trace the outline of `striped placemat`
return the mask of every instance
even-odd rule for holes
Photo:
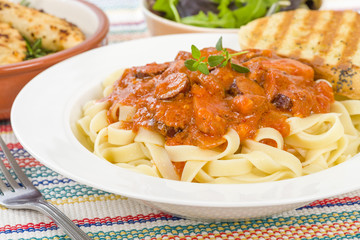
[[[179,240],[208,239],[334,239],[360,239],[360,191],[353,192],[331,198],[319,200],[301,208],[266,218],[253,220],[233,222],[208,222],[189,220],[170,215],[148,207],[130,199],[80,184],[53,171],[43,165],[35,159],[20,145],[12,131],[10,121],[0,121],[0,132],[11,151],[27,175],[39,189],[47,200],[55,205],[77,224],[94,239],[175,239]],[[33,211],[21,210],[10,210],[0,206],[0,239],[46,240],[61,239],[68,239],[63,232],[48,218]],[[109,44],[149,36],[143,16],[139,8],[140,0],[91,0],[107,13],[111,22],[109,37]],[[0,158],[4,160],[4,154],[0,151]]]
[[[146,24],[140,5],[141,0],[87,0],[90,2],[95,4],[105,11],[109,19],[110,23],[110,31],[108,35],[108,40],[109,44],[128,40],[146,37],[150,36],[147,30]]]

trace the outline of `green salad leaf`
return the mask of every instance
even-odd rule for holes
[[[179,0],[157,0],[153,6],[153,10],[166,13],[165,14],[165,18],[178,22],[180,22],[180,17],[178,12],[176,8],[176,6]]]
[[[276,0],[248,0],[244,1],[220,0],[218,5],[219,13],[214,17],[210,16],[210,12],[208,13],[208,17],[207,19],[201,16],[202,22],[197,22],[196,26],[209,27],[234,28],[238,28],[257,18],[265,16],[267,12],[268,8],[270,8],[273,3],[278,1]],[[232,10],[230,8],[230,4],[234,2],[238,9]],[[190,17],[198,20],[200,19],[200,14]],[[188,22],[185,17],[182,21],[183,23],[188,24]],[[213,19],[217,19],[216,24],[212,23]]]
[[[235,20],[231,13],[226,13],[223,17],[219,17],[218,15],[211,12],[208,12],[208,14],[203,13],[205,12],[200,11],[197,15],[181,18],[181,22],[185,24],[203,27],[218,28],[234,28],[235,26]]]
[[[248,2],[244,7],[236,9],[233,13],[236,20],[238,26],[244,25],[251,21],[252,20],[260,17],[265,15],[267,6],[264,0],[250,0],[252,1],[248,1]]]
[[[153,6],[153,10],[163,12],[168,19],[190,25],[213,28],[238,28],[257,18],[265,16],[271,8],[271,14],[280,10],[279,4],[281,0],[211,0],[217,4],[218,13],[216,13],[209,11],[206,13],[200,10],[198,14],[181,18],[177,9],[176,6],[181,0],[157,0]]]

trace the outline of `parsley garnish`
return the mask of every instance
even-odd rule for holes
[[[231,58],[235,56],[243,54],[249,51],[243,51],[231,54],[230,54],[226,48],[223,48],[222,42],[222,38],[221,36],[216,45],[216,50],[221,51],[221,55],[212,55],[208,57],[208,62],[204,61],[206,57],[201,57],[201,53],[199,49],[194,45],[191,46],[191,52],[194,59],[190,59],[186,60],[184,64],[189,70],[194,71],[199,71],[207,76],[209,73],[208,66],[213,67],[225,67],[230,62],[232,69],[240,73],[247,73],[251,71],[248,68],[231,62]]]
[[[53,52],[52,51],[44,49],[42,46],[42,41],[41,39],[37,39],[33,44],[27,39],[24,36],[25,43],[26,41],[26,46],[27,50],[25,60],[28,60],[44,56],[49,54]]]
[[[30,6],[30,2],[29,2],[26,0],[21,0],[19,4],[23,6],[28,7]]]
[[[208,63],[204,61],[205,59],[205,57],[201,57],[201,53],[199,49],[194,45],[191,46],[192,57],[195,59],[189,59],[184,62],[186,63],[184,63],[187,68],[192,71],[196,71],[198,70],[204,74],[208,75],[209,73],[209,71],[207,65]]]

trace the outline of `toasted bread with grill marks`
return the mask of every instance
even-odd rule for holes
[[[0,23],[0,65],[10,64],[19,62],[23,61],[26,55],[26,44],[24,40],[18,31],[10,26],[9,24],[5,23]]]
[[[267,49],[272,49],[279,55],[296,59],[307,63],[313,67],[315,71],[315,77],[326,79],[331,83],[336,94],[353,99],[360,99],[360,14],[354,11],[317,11],[311,10],[300,9],[293,11],[281,12],[268,17],[255,20],[240,28],[239,33],[239,42],[242,49],[252,48]]]

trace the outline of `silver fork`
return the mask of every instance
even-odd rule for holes
[[[7,169],[2,161],[0,159],[0,168],[9,186],[0,178],[0,204],[7,208],[18,209],[29,209],[38,211],[48,216],[60,227],[64,230],[67,235],[73,239],[80,240],[91,240],[91,238],[71,221],[68,217],[53,205],[49,203],[45,200],[40,192],[30,181],[21,169],[7,147],[0,135],[0,146],[9,162],[18,179],[21,183],[21,185],[16,181]]]

